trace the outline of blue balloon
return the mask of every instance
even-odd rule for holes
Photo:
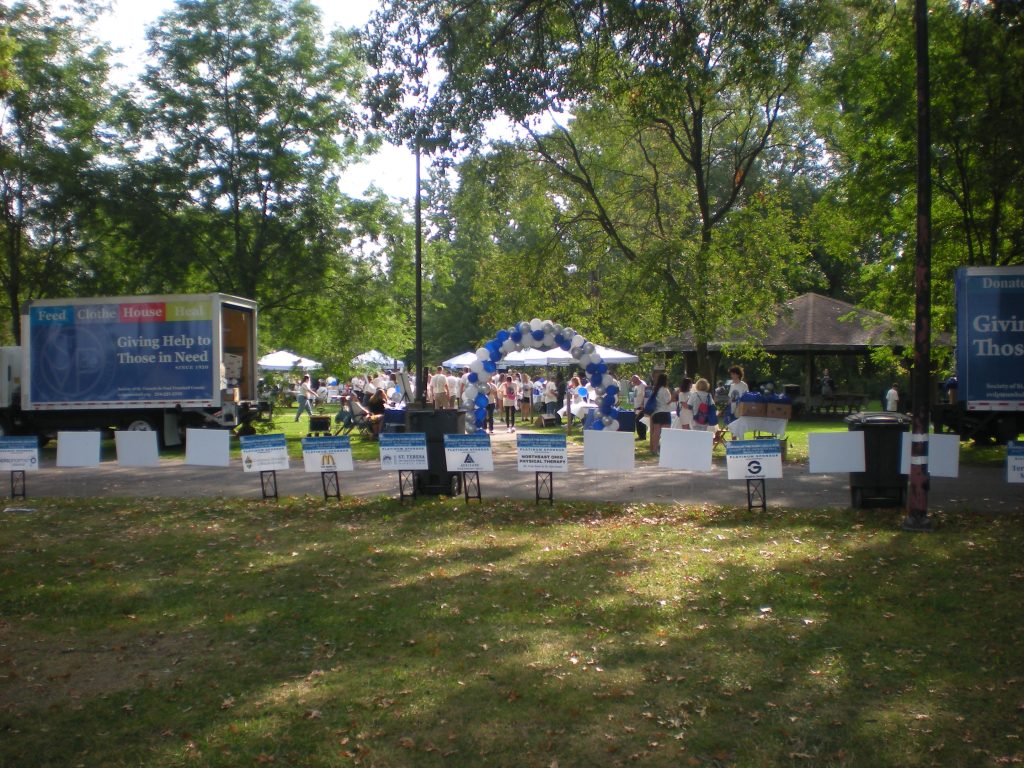
[[[510,334],[510,338],[515,344],[520,344],[522,340],[522,331],[516,330]]]
[[[536,330],[531,332],[532,338],[538,341],[542,341],[545,335],[543,330]]]
[[[610,409],[615,403],[616,396],[606,391],[606,393],[602,400],[602,404]]]
[[[599,373],[595,373],[590,380],[591,384],[595,387],[600,387],[603,376]]]
[[[586,372],[591,375],[597,372],[597,365],[593,363],[589,363],[585,368]]]
[[[571,347],[571,340],[563,340],[558,346],[564,351],[570,351]]]
[[[606,390],[606,394],[613,396],[613,397],[618,395],[620,391],[619,387],[615,385],[610,385]]]
[[[478,394],[474,400],[475,404],[479,408],[486,408],[488,401],[487,396],[483,394]]]
[[[565,340],[564,336],[560,332],[559,334],[555,334],[553,339],[555,344],[560,347],[561,347]]]
[[[595,419],[590,427],[591,429],[599,431],[604,429],[604,425],[602,421],[598,419]]]
[[[499,350],[500,345],[493,339],[492,339],[483,344],[484,348],[493,353],[494,351]]]
[[[502,354],[499,349],[495,349],[491,351],[491,360],[498,363],[502,358]]]
[[[483,361],[483,365],[484,369],[487,373],[493,373],[497,370],[497,366],[495,362],[491,360],[486,360],[488,361]]]
[[[582,397],[586,398],[588,393],[586,387],[582,386],[580,386],[577,391],[577,394],[581,397]]]
[[[503,329],[498,331],[496,338],[499,343],[504,343],[509,338],[509,334],[507,330]]]
[[[597,371],[602,374],[608,373],[608,368],[607,363],[601,362],[597,364]]]

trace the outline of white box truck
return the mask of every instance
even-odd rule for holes
[[[239,428],[247,432],[259,411],[257,400],[257,305],[251,300],[215,293],[208,294],[54,299],[31,301],[22,310],[22,346],[0,348],[0,433],[51,438],[60,430],[159,430],[166,445],[179,444],[185,427]]]

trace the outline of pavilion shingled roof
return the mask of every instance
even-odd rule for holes
[[[886,346],[906,347],[911,344],[910,330],[898,330],[893,319],[879,312],[863,309],[837,299],[814,293],[807,293],[779,305],[777,321],[761,338],[755,339],[735,333],[723,334],[723,338],[709,342],[708,350],[716,350],[725,345],[754,341],[767,351],[777,353],[816,352],[822,353],[861,352],[873,347]],[[684,352],[696,350],[691,331],[680,336],[642,345],[641,350],[648,352]]]

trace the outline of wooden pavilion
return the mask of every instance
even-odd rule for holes
[[[761,338],[754,339],[737,332],[723,333],[723,339],[708,342],[708,354],[715,371],[720,369],[723,347],[754,341],[767,352],[776,355],[802,356],[804,360],[802,392],[809,397],[815,394],[813,385],[816,380],[815,357],[829,355],[865,355],[873,348],[881,346],[905,348],[913,344],[910,327],[900,328],[893,319],[881,313],[860,308],[843,301],[813,293],[805,293],[778,306],[776,321]],[[696,369],[696,346],[691,332],[680,336],[641,345],[641,352],[669,355],[683,354],[688,372]]]

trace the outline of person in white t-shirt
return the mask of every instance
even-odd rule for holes
[[[891,387],[886,394],[885,399],[885,410],[888,412],[897,412],[899,405],[899,393],[897,384],[893,383]]]
[[[545,382],[542,393],[542,401],[544,408],[545,415],[555,416],[558,405],[558,389],[556,381],[549,377]]]
[[[443,367],[439,365],[430,381],[429,386],[433,396],[434,405],[436,409],[444,409],[450,407],[450,402],[448,380],[444,372]]]
[[[728,423],[737,418],[737,406],[741,397],[749,391],[748,385],[742,380],[744,373],[742,367],[735,365],[728,369],[730,380],[728,392],[728,400],[729,400],[726,423]]]
[[[638,439],[645,440],[647,436],[647,426],[640,420],[645,416],[644,411],[647,395],[647,386],[645,381],[641,379],[638,375],[634,374],[631,378],[632,390],[632,403],[635,414],[636,431]]]

